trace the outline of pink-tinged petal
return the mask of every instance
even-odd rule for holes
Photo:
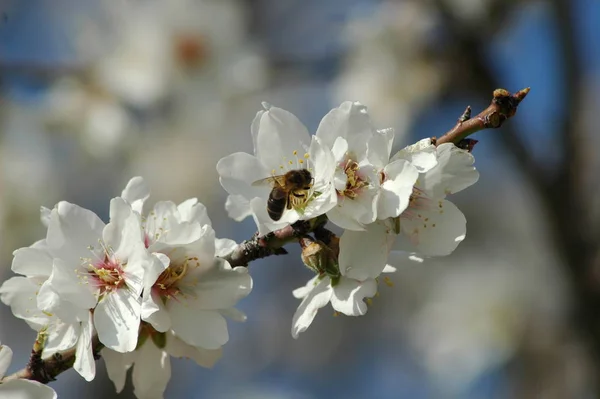
[[[171,321],[170,316],[159,294],[151,291],[149,295],[145,293],[142,303],[141,318],[152,325],[158,332],[167,332],[171,327]]]
[[[250,292],[252,288],[252,280],[246,267],[239,267],[232,269],[226,261],[217,261],[215,266],[203,273],[193,287],[193,294],[185,297],[180,301],[193,309],[201,309],[205,310],[230,308],[236,305],[239,300],[247,296]]]
[[[89,258],[91,254],[89,247],[98,247],[98,240],[102,238],[102,232],[105,225],[96,214],[88,210],[67,202],[62,201],[53,209],[47,233],[46,241],[54,256],[62,258],[65,262],[73,267],[80,264],[82,258]]]
[[[306,150],[310,142],[310,136],[305,126],[300,122],[296,116],[289,112],[280,108],[274,107],[269,107],[267,111],[258,114],[252,126],[254,131],[253,135],[255,142],[255,155],[267,169],[268,172],[272,169],[279,170],[281,165],[285,166],[289,161],[296,162],[297,156],[302,157]],[[265,177],[270,176],[266,173]]]
[[[216,166],[220,182],[223,187],[229,194],[236,195],[240,195],[248,199],[256,197],[268,197],[271,187],[267,182],[261,185],[252,185],[257,181],[268,177],[272,175],[271,170],[267,169],[257,157],[246,153],[238,152],[225,157],[219,160]]]
[[[23,277],[13,277],[4,282],[0,288],[0,298],[3,303],[11,307],[13,314],[18,318],[25,319],[34,329],[39,329],[48,323],[50,317],[37,308],[36,295],[42,281],[36,281],[36,279]]]
[[[250,201],[244,197],[240,195],[229,195],[226,200],[225,207],[226,211],[228,212],[228,216],[236,221],[241,221],[252,214],[252,211],[250,205]]]
[[[158,278],[164,270],[166,270],[170,263],[170,259],[167,255],[160,253],[152,253],[151,263],[146,265],[146,269],[144,275],[144,289],[149,290],[156,282]]]
[[[129,353],[121,353],[105,348],[100,352],[106,366],[108,376],[115,386],[116,393],[120,393],[123,389],[126,381],[127,372],[132,365],[135,357],[137,357],[135,352]]]
[[[332,148],[337,137],[344,137],[348,142],[349,146],[349,150],[355,152],[357,155],[366,153],[366,144],[374,130],[366,107],[358,102],[346,101],[337,108],[332,109],[321,121],[315,135],[320,138],[325,145]]]
[[[143,209],[144,202],[149,198],[150,194],[150,190],[147,184],[143,178],[138,176],[131,179],[130,180],[120,196],[132,205],[131,206],[135,211],[141,214]]]
[[[222,348],[211,350],[201,348],[188,345],[177,337],[174,333],[170,332],[167,337],[167,341],[165,349],[171,356],[181,358],[187,358],[192,359],[199,365],[206,368],[212,368],[221,357],[222,355]]]
[[[398,216],[408,207],[410,197],[413,191],[413,187],[419,175],[415,167],[405,160],[399,160],[389,164],[384,168],[385,180],[381,186],[381,190],[378,199],[377,218],[381,220]]]
[[[57,394],[52,388],[36,381],[17,379],[1,384],[0,385],[0,397],[7,399],[57,399]]]
[[[0,345],[0,379],[3,378],[10,365],[12,361],[13,353],[11,348],[5,345]]]
[[[388,129],[384,129],[374,132],[367,145],[367,156],[369,163],[379,169],[383,168],[384,166],[388,164],[394,138],[394,130],[390,128]]]
[[[195,223],[202,225],[212,225],[212,224],[207,212],[207,208],[203,204],[198,202],[197,198],[192,198],[183,202],[177,206],[181,221],[185,221]]]
[[[377,222],[367,226],[367,230],[363,232],[359,232],[347,230],[343,233],[340,239],[340,246],[339,263],[340,271],[343,276],[361,281],[368,279],[375,279],[383,270],[387,263],[388,256],[394,237],[383,223]]]
[[[193,309],[177,301],[171,301],[167,306],[169,307],[172,323],[172,329],[183,341],[190,345],[200,347],[207,349],[218,349],[228,341],[229,337],[226,322],[223,316],[218,311],[201,310]]]
[[[408,242],[405,240],[398,240],[395,249],[413,251],[426,256],[443,256],[448,255],[454,251],[460,242],[464,240],[466,233],[466,220],[462,212],[452,203],[446,200],[441,200],[433,204],[430,209],[423,209],[413,215],[409,218],[401,217],[401,229],[408,238]]]
[[[474,161],[473,155],[466,151],[458,148],[450,143],[446,143],[437,147],[437,166],[426,173],[420,176],[417,187],[424,191],[432,199],[443,198],[447,195],[459,192],[475,183],[479,178],[479,173],[473,165]]]
[[[391,161],[402,159],[409,161],[420,173],[424,173],[434,168],[437,164],[437,149],[435,145],[433,145],[431,139],[427,138],[428,139],[423,139],[412,145],[408,146],[401,150],[391,158]]]
[[[77,343],[75,361],[73,367],[86,381],[90,381],[94,379],[96,370],[95,361],[93,354],[92,342],[93,326],[91,312],[88,320],[81,323],[81,327],[79,339]]]
[[[138,352],[132,374],[132,380],[136,397],[142,399],[162,399],[165,390],[171,375],[171,367],[169,355],[165,351],[160,349],[149,339],[136,351]]]
[[[49,276],[52,270],[52,257],[46,249],[42,249],[29,247],[21,248],[13,252],[13,259],[11,268],[13,272],[28,276]]]
[[[332,307],[337,311],[349,316],[357,316],[364,315],[367,311],[367,305],[364,301],[364,298],[370,298],[376,295],[377,289],[377,284],[375,280],[371,279],[362,282],[347,278],[342,277],[337,285],[333,289],[333,294],[331,298]]]
[[[94,322],[98,335],[99,340],[108,348],[121,352],[128,352],[132,351],[136,348],[140,323],[141,307],[141,301],[138,295],[133,295],[129,290],[121,288],[114,291],[106,295],[103,299],[99,301],[94,312]]]
[[[297,339],[300,333],[305,331],[310,325],[316,316],[318,310],[326,305],[330,300],[333,292],[330,284],[330,280],[327,276],[319,282],[302,301],[295,313],[293,317],[291,333],[293,338]]]
[[[227,255],[237,248],[237,243],[233,240],[225,238],[217,238],[215,241],[216,256],[222,257]]]

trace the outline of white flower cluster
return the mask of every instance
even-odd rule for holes
[[[242,322],[246,316],[234,308],[236,302],[250,293],[253,283],[245,267],[233,268],[218,256],[230,251],[235,244],[232,240],[216,239],[204,206],[194,198],[177,205],[171,201],[160,202],[145,216],[142,209],[150,191],[141,177],[131,179],[121,196],[110,200],[110,220],[107,225],[93,212],[67,202],[60,202],[51,210],[42,207],[42,221],[47,227],[47,238],[15,251],[11,270],[23,276],[10,278],[0,288],[0,300],[11,307],[15,316],[23,319],[36,331],[46,330],[47,338],[43,353],[44,358],[60,351],[76,350],[75,370],[88,381],[95,378],[94,339],[104,345],[101,354],[105,358],[109,375],[119,392],[124,386],[126,371],[133,366],[133,381],[136,393],[139,398],[162,396],[170,376],[170,356],[192,358],[202,366],[211,367],[221,355],[221,347],[229,340],[225,317]]]
[[[449,143],[436,146],[432,139],[424,139],[391,156],[394,133],[392,129],[377,130],[372,125],[366,107],[356,102],[345,102],[325,115],[313,137],[293,114],[264,103],[265,110],[259,111],[251,126],[254,154],[235,153],[220,160],[217,165],[221,184],[229,193],[226,206],[230,216],[238,221],[252,215],[261,233],[266,233],[301,220],[309,220],[322,215],[344,230],[338,243],[329,247],[331,261],[304,261],[317,275],[293,294],[302,301],[293,319],[292,334],[295,338],[309,327],[318,310],[330,302],[335,310],[346,315],[363,315],[368,310],[364,299],[372,297],[377,293],[377,279],[383,271],[392,271],[387,263],[390,250],[403,250],[412,259],[450,254],[466,236],[466,219],[459,209],[444,198],[449,194],[460,191],[476,182],[480,176],[473,166],[474,158],[470,153]]]
[[[205,207],[193,198],[178,205],[169,201],[158,202],[147,215],[142,211],[150,191],[141,176],[130,180],[120,197],[111,199],[108,225],[90,210],[62,201],[52,209],[42,208],[42,222],[47,226],[46,238],[14,252],[12,270],[21,276],[10,278],[0,288],[0,299],[35,330],[44,332],[43,358],[68,349],[75,353],[74,369],[88,381],[95,377],[95,356],[103,355],[108,373],[118,392],[124,388],[127,370],[133,367],[132,380],[138,398],[161,397],[171,376],[170,356],[192,358],[201,366],[210,367],[221,357],[221,348],[229,340],[225,317],[242,322],[246,316],[233,306],[252,291],[252,282],[246,267],[232,267],[225,259],[237,252],[235,241],[216,238]],[[301,221],[310,221],[314,235],[299,236],[303,261],[316,275],[292,294],[301,301],[291,324],[294,339],[309,327],[319,309],[330,303],[337,313],[354,316],[366,314],[368,299],[376,295],[379,275],[395,271],[388,258],[392,250],[405,259],[421,261],[423,257],[449,255],[466,236],[466,221],[463,214],[444,197],[474,184],[478,178],[472,154],[449,143],[438,145],[430,139],[422,140],[392,155],[393,129],[375,130],[365,107],[357,102],[346,102],[325,115],[313,137],[292,113],[265,104],[251,125],[254,154],[236,153],[219,160],[217,168],[222,186],[230,193],[225,207],[236,221],[252,215],[262,235]],[[321,226],[327,219],[344,231],[339,238]],[[6,349],[0,352],[0,373],[4,370]],[[0,385],[0,389],[9,389],[9,383]],[[27,389],[40,389],[36,383]]]
[[[36,381],[32,381],[23,379],[14,379],[0,384],[0,397],[6,399],[57,399],[57,394],[53,389]],[[0,380],[4,377],[8,368],[12,360],[13,353],[10,347],[6,346],[0,345]]]

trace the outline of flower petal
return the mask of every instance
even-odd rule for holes
[[[446,143],[437,147],[437,166],[419,177],[418,187],[428,194],[430,198],[436,199],[445,197],[446,195],[458,192],[474,184],[479,179],[479,173],[473,165],[474,161],[474,157],[468,152],[458,148],[451,143]]]
[[[99,340],[108,348],[121,352],[128,352],[132,351],[136,348],[138,336],[138,331],[140,323],[141,307],[141,301],[139,296],[124,288],[120,288],[105,295],[103,299],[99,301],[94,312],[94,322],[98,335]]]
[[[141,214],[143,209],[144,202],[149,198],[150,194],[150,190],[145,180],[141,177],[137,176],[132,178],[122,192],[121,197],[131,204],[133,210]]]
[[[13,353],[11,348],[5,345],[0,345],[0,379],[3,378],[10,365],[12,361]]]
[[[367,230],[363,232],[359,232],[347,230],[343,233],[340,239],[340,246],[339,263],[340,271],[343,276],[361,281],[368,279],[373,279],[380,275],[387,263],[388,255],[395,236],[389,233],[387,228],[383,223],[377,222],[367,226]]]
[[[293,290],[292,294],[295,298],[300,299],[301,299],[307,296],[315,287],[319,282],[320,282],[318,274],[308,281],[306,285]]]
[[[452,203],[446,200],[442,200],[437,202],[439,204],[431,209],[421,209],[418,216],[409,219],[401,217],[401,229],[409,238],[411,246],[403,240],[396,240],[397,244],[394,248],[400,250],[416,251],[418,253],[427,256],[443,256],[448,255],[454,251],[460,242],[464,240],[466,233],[466,220],[462,212]]]
[[[297,339],[300,333],[306,330],[310,325],[314,319],[319,309],[325,306],[330,301],[332,294],[332,290],[329,277],[325,277],[306,295],[297,309],[293,317],[291,333],[293,338]]]
[[[424,173],[434,168],[437,164],[437,150],[435,145],[433,145],[430,138],[426,138],[421,140],[414,144],[406,147],[400,151],[391,158],[391,161],[402,159],[409,161],[420,173]]]
[[[388,164],[394,138],[394,130],[390,128],[388,129],[384,129],[374,132],[367,145],[367,157],[370,164],[379,169],[381,169]]]
[[[136,354],[135,352],[129,353],[122,353],[111,350],[107,348],[103,348],[101,352],[102,357],[106,366],[108,376],[115,386],[116,392],[119,393],[123,390],[126,380],[128,369],[132,366],[134,358]]]
[[[0,397],[8,399],[57,399],[57,394],[52,388],[36,381],[18,379],[9,381],[0,385]]]
[[[171,375],[171,369],[170,358],[166,351],[159,349],[150,339],[136,351],[137,355],[132,374],[132,380],[136,397],[143,399],[149,399],[151,398],[162,399],[165,390]]]
[[[91,311],[88,320],[81,323],[81,328],[79,338],[77,342],[75,361],[73,367],[86,381],[90,381],[94,379],[96,370],[93,352],[92,343],[93,325]]]
[[[219,257],[222,257],[227,255],[237,248],[237,243],[233,240],[225,238],[217,238],[215,241],[215,251],[216,249],[215,255]]]
[[[165,332],[171,328],[171,321],[170,316],[159,294],[149,290],[150,294],[145,294],[142,303],[141,319],[153,325],[152,326],[159,332]]]
[[[190,345],[200,347],[207,349],[218,349],[228,341],[229,337],[226,322],[222,315],[216,311],[192,309],[190,307],[175,301],[170,301],[169,306],[173,331],[185,342]]]
[[[271,171],[255,156],[242,152],[238,152],[220,159],[216,166],[220,182],[223,187],[229,194],[236,195],[240,195],[249,200],[255,197],[262,197],[267,198],[271,188],[269,184],[259,185],[253,185],[254,182],[271,176]]]
[[[208,215],[206,207],[202,203],[198,202],[197,198],[192,198],[183,202],[176,207],[180,216],[180,220],[195,223],[202,225],[212,225],[211,221]]]
[[[19,277],[13,277],[4,282],[0,288],[0,298],[3,303],[11,307],[13,314],[18,318],[26,320],[31,327],[38,330],[49,322],[49,316],[38,309],[36,297],[41,281],[37,281],[33,278]]]
[[[249,200],[244,197],[240,195],[229,195],[226,200],[225,204],[225,208],[228,213],[229,217],[237,221],[241,221],[252,214]]]
[[[184,342],[180,339],[172,332],[170,332],[167,337],[167,341],[165,349],[171,356],[182,358],[189,358],[194,360],[199,365],[206,368],[212,368],[221,357],[222,355],[222,347],[214,350],[209,350],[189,345]]]
[[[13,252],[13,259],[11,268],[13,272],[29,276],[49,276],[52,270],[52,257],[47,249],[28,247],[21,248]]]
[[[267,169],[268,171],[272,169],[279,170],[281,165],[285,165],[289,161],[296,162],[296,157],[298,153],[301,158],[306,151],[311,139],[306,127],[302,124],[296,116],[289,112],[280,108],[274,107],[270,107],[267,111],[258,113],[252,125],[253,135],[255,146],[255,155]],[[266,173],[264,177],[270,176]]]
[[[381,220],[398,216],[408,207],[410,197],[413,191],[413,187],[419,175],[415,167],[405,160],[399,160],[389,164],[384,168],[384,172],[386,179],[382,184],[377,203],[377,218]]]
[[[366,153],[366,144],[373,133],[373,129],[371,121],[365,106],[358,102],[346,101],[337,108],[332,109],[321,121],[315,135],[320,138],[325,145],[332,148],[337,137],[344,137],[348,142],[349,150],[354,152],[358,155]]]
[[[214,266],[200,276],[193,288],[194,294],[180,300],[187,305],[194,309],[212,310],[229,308],[235,306],[240,299],[246,297],[250,292],[252,288],[252,280],[246,267],[237,267],[233,270],[226,261],[216,260]]]
[[[331,298],[332,307],[336,310],[348,316],[355,316],[364,315],[367,311],[367,305],[364,301],[364,298],[369,298],[375,296],[377,289],[377,284],[375,280],[369,279],[362,282],[352,279],[342,277],[337,285],[333,289],[333,294]]]
[[[60,257],[67,263],[71,265],[78,265],[81,258],[90,258],[90,246],[97,246],[98,240],[102,238],[102,232],[105,225],[96,214],[91,211],[65,201],[58,203],[52,211],[47,233],[46,241],[48,246],[56,257]]]

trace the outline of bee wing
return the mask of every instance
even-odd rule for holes
[[[278,175],[276,176],[272,176],[261,179],[255,181],[250,185],[255,186],[265,186],[263,185],[276,186],[274,185],[284,186],[285,181],[284,177],[286,176],[284,175]]]

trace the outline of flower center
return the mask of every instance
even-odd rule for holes
[[[359,172],[359,166],[357,162],[349,158],[345,163],[342,163],[341,167],[347,177],[345,188],[342,190],[338,190],[338,194],[351,199],[355,199],[360,193],[361,189],[369,184],[369,183],[362,178]]]
[[[187,257],[184,261],[178,264],[171,263],[169,267],[161,273],[152,288],[153,292],[159,295],[164,300],[170,298],[174,298],[178,295],[186,295],[186,289],[189,286],[193,286],[198,282],[194,280],[190,281],[184,279],[191,268],[201,266],[197,257]]]
[[[88,275],[86,279],[100,289],[100,296],[107,292],[114,291],[122,287],[125,283],[125,279],[123,266],[117,259],[110,257],[106,253],[103,260],[93,263],[89,263],[87,267],[88,269]]]

